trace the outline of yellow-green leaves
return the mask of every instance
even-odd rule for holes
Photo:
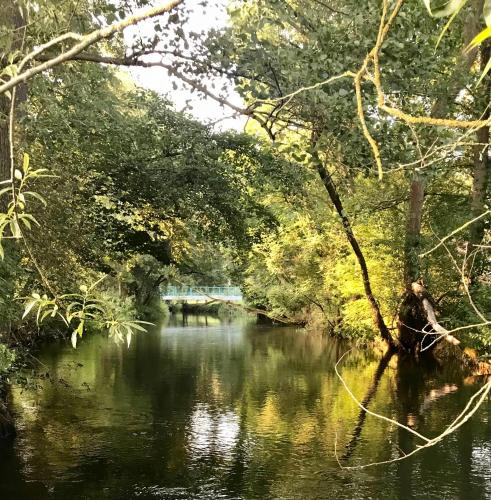
[[[486,0],[485,8],[488,8],[488,13],[485,17],[488,26],[484,29],[471,41],[466,49],[467,51],[471,50],[480,45],[488,39],[491,38],[491,27],[488,23],[491,22],[491,18],[490,14],[491,8],[491,0]],[[479,85],[483,79],[491,69],[491,59],[490,59],[483,70],[479,79],[478,84]]]
[[[455,18],[466,4],[469,0],[422,0],[430,15],[434,17],[443,17],[450,16],[450,18],[444,27],[437,41],[437,46]],[[466,48],[466,52],[475,48],[491,37],[491,0],[484,0],[483,9],[482,13],[487,26],[486,28],[476,35]],[[491,59],[487,63],[478,81],[478,85],[491,69]]]
[[[476,47],[481,44],[487,39],[491,36],[491,27],[487,27],[478,34],[469,44],[467,48],[467,50],[471,50],[471,49]]]
[[[468,0],[423,0],[423,2],[428,11],[431,16],[436,17],[445,17],[451,15],[461,8],[462,6]]]
[[[71,341],[73,349],[74,348],[76,348],[77,344],[77,338],[78,336],[82,337],[84,332],[85,319],[82,319],[79,324],[77,328],[73,332],[71,336]]]
[[[460,0],[460,3],[452,13],[449,20],[448,21],[445,25],[438,38],[436,45],[437,48],[442,39],[446,32],[447,31],[457,15],[458,15],[463,6],[467,3],[467,0]]]
[[[23,165],[22,167],[24,172],[27,172],[29,168],[29,166],[30,158],[28,153],[24,153],[23,156]]]
[[[105,277],[105,275],[90,286],[83,284],[79,286],[81,293],[64,294],[56,298],[49,298],[46,294],[42,295],[35,292],[25,301],[23,320],[32,312],[36,312],[36,322],[38,326],[47,318],[60,318],[66,326],[72,330],[70,338],[73,348],[77,348],[78,337],[82,337],[86,331],[88,325],[92,325],[98,328],[103,327],[114,341],[118,343],[126,341],[127,346],[130,346],[132,335],[139,331],[144,333],[146,329],[143,325],[151,325],[151,323],[134,319],[120,312],[115,313],[111,301],[103,295],[96,296],[92,293],[94,289]]]
[[[30,167],[30,158],[28,153],[23,153],[22,169],[16,168],[13,172],[13,178],[6,180],[0,182],[0,185],[9,184],[0,190],[0,196],[8,196],[9,200],[6,213],[0,213],[0,259],[4,260],[4,250],[2,244],[2,240],[6,237],[17,239],[22,239],[22,225],[30,231],[32,223],[39,225],[39,224],[32,214],[26,212],[26,208],[28,197],[34,198],[40,201],[46,206],[46,202],[40,194],[32,191],[25,191],[32,179],[43,177],[47,177],[45,169],[32,170]]]
[[[483,15],[487,26],[491,26],[491,0],[485,0],[483,8]]]

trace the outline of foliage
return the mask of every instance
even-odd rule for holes
[[[13,350],[8,348],[4,343],[0,343],[0,377],[1,377],[8,372],[16,361],[16,354]]]
[[[29,155],[25,152],[23,158],[22,170],[18,169],[14,170],[13,174],[14,183],[10,180],[2,181],[0,185],[5,184],[9,184],[0,190],[0,198],[2,195],[11,197],[7,207],[6,213],[0,213],[0,257],[2,261],[5,256],[2,241],[7,238],[18,239],[22,237],[22,224],[28,230],[32,229],[31,222],[40,225],[31,213],[26,212],[26,204],[33,199],[37,199],[46,205],[46,201],[39,193],[27,190],[27,188],[35,178],[46,177],[47,169],[40,169],[32,170],[29,165]]]
[[[117,340],[137,329],[135,317],[146,317],[158,299],[159,286],[166,283],[219,284],[232,280],[241,284],[252,304],[303,323],[317,315],[330,330],[346,337],[372,338],[371,316],[357,263],[346,240],[346,230],[325,193],[314,158],[319,158],[343,200],[343,211],[364,253],[374,290],[387,323],[393,322],[404,286],[403,268],[411,183],[415,175],[422,177],[426,192],[421,231],[421,250],[433,247],[435,240],[469,219],[473,175],[468,166],[477,158],[473,139],[449,129],[410,126],[382,112],[370,69],[360,85],[367,130],[378,144],[385,173],[383,184],[373,177],[373,154],[360,128],[360,113],[352,78],[340,78],[328,84],[327,79],[357,70],[377,41],[382,3],[370,0],[362,8],[356,0],[307,1],[254,1],[229,3],[230,24],[223,30],[212,30],[206,35],[187,31],[185,8],[152,24],[156,30],[141,40],[115,38],[84,54],[95,59],[101,54],[132,65],[149,62],[138,57],[153,52],[169,58],[171,74],[179,74],[203,93],[209,91],[211,78],[227,76],[263,126],[248,123],[247,134],[221,132],[173,109],[169,99],[137,87],[127,73],[91,63],[73,60],[30,79],[28,99],[19,109],[15,132],[15,162],[24,156],[24,167],[14,171],[14,184],[0,191],[0,196],[11,199],[0,226],[2,240],[12,237],[0,275],[7,283],[0,308],[2,320],[15,297],[33,296],[27,304],[41,322],[58,319],[66,324],[76,340],[89,322],[107,327]],[[418,116],[430,116],[438,103],[450,118],[471,119],[481,115],[485,94],[471,90],[482,76],[474,65],[469,74],[460,75],[454,89],[448,82],[455,73],[455,61],[461,53],[465,19],[457,13],[472,6],[460,1],[440,2],[405,2],[381,48],[382,83],[387,103]],[[131,10],[127,2],[46,0],[39,3],[21,2],[27,24],[21,49],[6,15],[0,31],[4,80],[17,73],[20,56],[67,29],[82,33],[125,17]],[[440,302],[447,322],[454,325],[477,319],[472,307],[462,305],[466,296],[460,271],[453,263],[469,235],[461,234],[450,251],[441,248],[421,260],[421,277],[437,298],[452,290],[455,295]],[[478,306],[487,309],[486,262],[473,289]],[[104,297],[88,295],[83,283],[94,283],[101,274],[107,275]],[[452,23],[435,30],[435,17],[450,16]],[[23,229],[27,234],[25,250],[15,243]],[[70,43],[65,41],[45,54],[49,58]],[[42,179],[48,171],[54,179]],[[490,2],[485,2],[486,21]]]
[[[449,0],[443,3],[437,2],[432,2],[432,0],[423,0],[424,3],[430,15],[437,17],[451,16],[444,28],[440,36],[440,39],[447,30],[452,22],[455,18],[467,4],[469,0]],[[491,37],[491,0],[484,0],[482,7],[482,12],[486,25],[486,27],[475,36],[466,48],[468,51],[473,49],[482,44]],[[488,61],[483,70],[479,79],[479,84],[491,69],[491,61]],[[440,4],[435,7],[431,6],[433,4]],[[474,8],[475,6],[470,7]]]
[[[39,326],[47,318],[60,318],[67,327],[72,330],[71,339],[72,345],[75,349],[79,337],[82,337],[88,325],[92,323],[103,327],[115,342],[122,342],[125,338],[129,348],[132,335],[138,331],[146,331],[142,324],[151,324],[147,322],[133,319],[125,304],[116,302],[113,296],[99,296],[94,294],[94,289],[104,277],[89,286],[80,285],[80,293],[65,294],[51,299],[45,294],[41,296],[35,292],[26,302],[23,318],[27,316],[31,311],[36,313],[36,322]]]

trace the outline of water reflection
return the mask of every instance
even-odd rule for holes
[[[324,337],[295,329],[260,326],[248,320],[227,321],[202,317],[174,318],[160,328],[137,337],[131,349],[113,345],[100,336],[86,339],[75,352],[67,345],[48,345],[40,356],[50,375],[38,380],[39,390],[14,389],[14,402],[20,425],[20,434],[13,449],[2,450],[0,498],[12,499],[73,498],[279,498],[283,499],[338,498],[487,498],[491,493],[489,404],[447,441],[404,462],[371,469],[350,471],[340,470],[333,453],[335,440],[343,462],[351,465],[393,458],[420,443],[406,432],[361,413],[341,386],[333,371],[335,361],[344,353],[347,347]],[[357,397],[374,411],[397,419],[432,437],[461,409],[475,389],[456,367],[392,356],[381,356],[354,350],[342,365],[343,376]]]

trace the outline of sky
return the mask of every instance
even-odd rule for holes
[[[191,93],[189,88],[174,77],[169,76],[165,68],[139,68],[135,67],[128,70],[138,85],[155,91],[166,96],[174,103],[177,110],[184,110],[188,101],[192,108],[186,111],[200,121],[207,123],[214,123],[216,128],[223,130],[230,129],[243,130],[246,122],[246,117],[226,118],[232,115],[232,110],[224,108],[215,101],[209,98],[204,98],[196,93]],[[195,0],[187,0],[186,5],[193,5],[189,20],[184,27],[186,32],[194,31],[198,32],[202,30],[207,31],[213,28],[225,27],[228,20],[226,9],[227,0],[216,0],[205,7]],[[133,37],[140,35],[144,36],[153,34],[153,22],[143,22],[136,26],[128,28],[125,32],[125,37],[128,43]],[[240,97],[230,86],[227,97],[230,101],[239,106],[244,106]],[[221,87],[223,80],[215,80],[217,89]],[[178,90],[173,89],[172,81],[178,83]]]

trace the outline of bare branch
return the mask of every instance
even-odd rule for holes
[[[471,220],[465,223],[454,230],[446,236],[444,238],[440,239],[439,243],[429,250],[423,253],[419,254],[419,257],[424,257],[428,255],[441,246],[446,241],[475,222],[481,219],[487,215],[491,214],[491,210],[488,210]]]
[[[135,15],[130,16],[119,22],[110,25],[102,29],[94,31],[82,37],[80,41],[70,49],[47,61],[31,68],[19,74],[0,86],[0,94],[4,93],[23,82],[44,71],[69,60],[89,47],[102,40],[110,38],[115,34],[122,31],[129,26],[134,25],[144,20],[155,17],[170,11],[183,2],[185,0],[172,0],[168,2],[157,6]],[[31,53],[25,58],[30,59],[36,56]],[[53,42],[48,42],[51,46]]]
[[[337,455],[337,447],[335,443],[335,451],[336,459],[340,467],[347,470],[362,469],[379,465],[388,464],[404,460],[426,448],[433,447],[468,421],[476,412],[491,392],[491,378],[471,397],[464,408],[454,420],[438,435],[431,439],[424,436],[397,421],[370,411],[362,406],[353,394],[340,374],[338,370],[338,365],[342,360],[351,350],[343,354],[335,366],[335,372],[350,396],[354,400],[357,405],[369,414],[377,418],[388,422],[407,431],[425,441],[425,444],[416,446],[410,453],[403,453],[400,457],[388,460],[353,466],[342,466]]]

